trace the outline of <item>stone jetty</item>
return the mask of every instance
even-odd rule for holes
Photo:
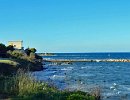
[[[48,62],[130,62],[130,59],[57,59],[59,60],[55,59],[43,59],[43,61]]]

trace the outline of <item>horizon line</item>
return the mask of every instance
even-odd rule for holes
[[[116,51],[112,52],[113,51],[109,52],[36,52],[38,53],[130,53],[130,51],[128,52],[124,52],[126,51],[122,52],[123,51],[120,52],[119,51],[115,52]]]

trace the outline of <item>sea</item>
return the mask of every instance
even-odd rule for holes
[[[61,90],[66,89],[71,91],[72,90],[78,90],[87,92],[91,92],[97,91],[101,93],[101,100],[130,100],[130,62],[98,62],[98,60],[105,59],[130,59],[130,53],[128,52],[123,52],[117,53],[115,52],[111,53],[107,52],[109,53],[54,53],[54,55],[44,56],[43,57],[44,60],[50,60],[50,59],[55,60],[77,60],[77,62],[72,62],[68,63],[64,62],[60,63],[52,62],[46,62],[44,61],[43,64],[44,70],[35,72],[33,72],[34,76],[39,80],[47,82],[48,84],[56,86],[57,88]],[[79,59],[86,59],[97,60],[97,62],[78,62]]]

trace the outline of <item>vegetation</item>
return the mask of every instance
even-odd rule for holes
[[[42,70],[43,69],[42,62],[42,57],[38,56],[36,53],[36,49],[34,48],[28,48],[24,50],[16,50],[12,47],[14,46],[7,46],[7,48],[4,44],[0,44],[0,99],[19,100],[99,100],[100,95],[95,94],[91,94],[91,95],[88,93],[79,91],[75,91],[59,90],[53,86],[51,86],[44,82],[41,82],[35,79],[31,73],[30,71]]]
[[[29,53],[35,53],[37,50],[34,48],[28,48],[26,49],[25,50],[26,54],[29,55],[31,54]]]
[[[7,59],[8,60],[4,59],[2,60],[0,60],[0,64],[1,63],[12,65],[16,66],[20,63],[15,62],[15,61]]]
[[[93,96],[88,93],[79,91],[75,91],[59,90],[54,87],[48,85],[47,83],[38,81],[34,78],[32,74],[28,73],[26,73],[22,70],[21,69],[17,71],[17,74],[12,77],[2,77],[1,75],[0,82],[0,90],[1,92],[0,99],[4,99],[9,98],[12,100],[97,100],[99,99],[95,96]]]
[[[1,43],[0,46],[0,72],[5,75],[6,74],[10,74],[14,73],[12,74],[16,73],[13,71],[17,71],[20,68],[25,70],[36,71],[43,70],[42,61],[42,57],[38,56],[36,53],[36,49],[34,48],[28,48],[24,50],[18,50],[14,49],[14,47],[10,45],[9,46],[5,46],[5,45]],[[10,70],[11,69],[13,70]]]
[[[6,57],[7,48],[6,47],[4,44],[0,43],[0,57]]]

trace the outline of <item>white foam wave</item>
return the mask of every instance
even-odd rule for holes
[[[72,67],[69,67],[61,69],[62,70],[72,70],[74,68]]]
[[[65,78],[65,76],[59,75],[54,75],[50,78],[53,79],[61,79]]]

